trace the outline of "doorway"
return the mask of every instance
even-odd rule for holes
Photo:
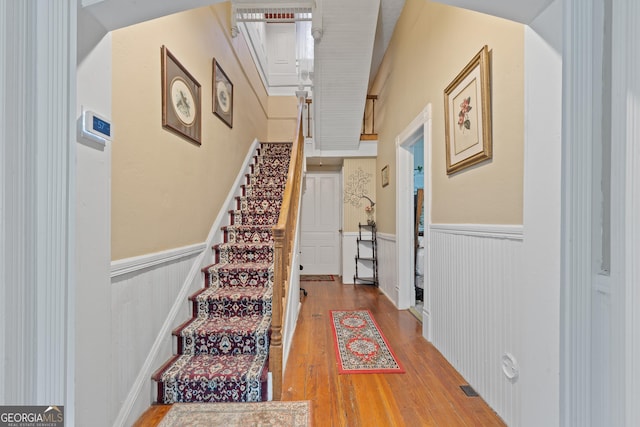
[[[431,335],[430,311],[429,256],[429,232],[431,205],[431,169],[430,164],[431,142],[431,107],[429,103],[424,109],[396,138],[396,239],[398,298],[398,308],[405,309],[416,307],[417,293],[421,293],[423,303],[420,314],[423,322],[423,336],[429,340]],[[417,200],[415,183],[422,179],[423,207],[424,213],[421,227],[415,222],[416,215],[415,208]],[[416,266],[421,268],[420,288],[416,288]],[[414,176],[416,166],[422,164],[421,176]],[[423,157],[416,162],[415,156]],[[422,237],[418,234],[422,227]]]
[[[340,239],[341,217],[341,177],[340,172],[307,172],[305,179],[305,186],[302,198],[300,249],[301,253],[301,264],[304,268],[303,274],[324,274],[339,275],[341,271],[341,243]]]
[[[421,132],[418,140],[411,147],[413,154],[414,161],[413,174],[413,208],[414,216],[413,220],[414,228],[414,252],[415,256],[414,281],[414,294],[413,303],[410,309],[421,322],[424,302],[424,277],[425,273],[424,264],[425,253],[424,246],[424,148],[424,137]]]

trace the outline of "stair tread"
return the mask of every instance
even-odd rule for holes
[[[267,331],[271,322],[271,317],[256,314],[248,316],[234,316],[222,318],[220,317],[197,317],[192,319],[175,331],[175,334],[183,336],[190,335],[213,334],[229,333],[246,334],[254,332],[259,333]]]
[[[220,243],[221,244],[214,245],[214,249],[217,248],[223,249],[226,248],[251,249],[260,249],[264,248],[273,247],[273,242],[236,242],[232,243],[230,242]]]
[[[160,381],[165,381],[171,378],[179,380],[191,380],[202,381],[220,378],[225,379],[229,379],[244,378],[248,376],[259,376],[264,365],[267,359],[267,355],[257,354],[227,355],[196,354],[198,355],[180,355],[161,375]]]
[[[215,269],[216,270],[227,272],[255,272],[253,271],[261,272],[271,270],[273,269],[273,263],[249,262],[244,263],[216,263],[204,268],[204,270],[211,271]]]
[[[232,286],[230,287],[220,287],[216,288],[208,287],[204,288],[190,299],[200,301],[213,300],[218,300],[227,299],[232,301],[236,300],[245,299],[262,300],[271,298],[272,294],[272,290],[268,287],[252,286]]]

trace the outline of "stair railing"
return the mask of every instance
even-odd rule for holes
[[[364,110],[362,129],[361,136],[360,140],[377,140],[378,136],[375,129],[375,103],[377,99],[377,95],[367,95],[365,103],[365,112]]]
[[[283,373],[283,340],[282,331],[286,310],[286,301],[288,301],[289,281],[293,259],[293,252],[295,233],[297,223],[302,177],[304,153],[303,113],[304,99],[300,99],[297,120],[296,129],[292,146],[292,151],[282,204],[277,225],[273,228],[274,244],[274,280],[272,302],[272,317],[269,362],[269,369],[272,375],[273,400],[281,400]]]

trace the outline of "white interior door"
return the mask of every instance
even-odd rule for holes
[[[340,176],[340,172],[307,172],[306,177],[305,188],[302,199],[301,230],[301,264],[304,268],[301,274],[340,274],[341,249],[340,242],[341,207]]]

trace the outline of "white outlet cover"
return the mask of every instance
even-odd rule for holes
[[[508,353],[504,353],[501,358],[502,370],[504,374],[510,381],[516,381],[519,375],[519,366],[516,359],[512,354]]]

